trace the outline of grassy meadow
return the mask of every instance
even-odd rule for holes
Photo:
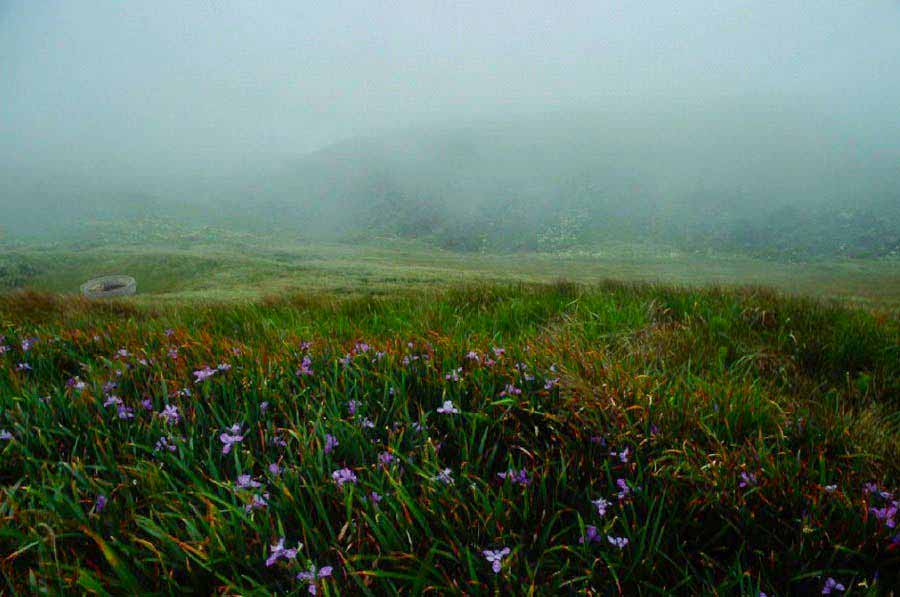
[[[692,253],[668,246],[620,243],[600,244],[589,249],[560,253],[515,253],[501,254],[463,253],[439,249],[422,242],[398,239],[353,244],[287,240],[277,241],[268,236],[228,234],[224,237],[194,238],[184,235],[167,235],[157,241],[113,242],[97,245],[16,246],[0,251],[0,291],[23,287],[57,293],[77,293],[81,283],[94,276],[125,273],[138,279],[139,294],[136,300],[156,303],[162,300],[247,300],[288,293],[340,293],[387,294],[414,289],[444,288],[475,283],[548,283],[563,279],[588,284],[610,280],[672,284],[687,286],[768,286],[789,294],[825,298],[867,307],[896,309],[900,304],[900,260],[822,259],[798,263],[765,260],[728,253]]]
[[[900,536],[895,525],[900,474],[900,278],[892,262],[771,263],[733,257],[703,257],[614,249],[592,255],[461,255],[407,242],[356,247],[324,244],[68,248],[16,248],[4,256],[26,280],[0,295],[0,589],[8,593],[389,594],[818,594],[842,586],[847,594],[889,594],[900,583]],[[139,296],[126,300],[90,302],[72,294],[88,276],[122,272],[138,278]]]

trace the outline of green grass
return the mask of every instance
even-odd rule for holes
[[[213,243],[180,239],[164,242],[75,247],[71,246],[17,248],[0,255],[0,289],[25,287],[54,292],[74,293],[87,278],[109,274],[128,274],[137,278],[139,291],[149,303],[164,300],[243,300],[287,293],[349,292],[358,293],[391,293],[412,288],[424,289],[485,282],[528,282],[545,283],[563,279],[584,283],[595,283],[610,279],[632,282],[653,282],[697,286],[713,284],[727,286],[766,285],[791,294],[833,298],[867,307],[897,309],[900,304],[900,267],[896,260],[840,260],[794,264],[765,261],[734,255],[696,255],[648,245],[604,245],[589,253],[481,255],[443,251],[422,243],[397,240],[357,244],[317,243],[252,237]]]
[[[314,245],[242,255],[177,252],[180,271],[199,274],[170,288],[162,275],[143,286],[161,294],[109,303],[43,293],[0,294],[0,331],[10,349],[0,357],[0,426],[14,437],[0,444],[0,574],[8,592],[304,593],[307,587],[294,576],[311,563],[334,566],[334,575],[318,583],[321,594],[687,593],[694,594],[818,593],[827,577],[839,579],[852,593],[886,593],[900,581],[895,533],[869,511],[885,501],[863,490],[866,483],[897,492],[900,459],[900,321],[887,310],[879,313],[753,288],[735,289],[617,283],[504,284],[503,277],[550,278],[569,274],[558,257],[530,256],[502,270],[499,259],[401,251],[393,245],[370,251]],[[265,567],[270,545],[283,536],[290,547],[302,544],[296,559]],[[137,251],[111,266],[168,270],[163,250],[142,261]],[[85,253],[69,263],[73,283],[100,262],[102,253]],[[225,294],[207,285],[208,273],[221,285],[252,271],[260,278]],[[496,575],[480,552],[507,546],[512,550]],[[219,435],[241,422],[243,440],[224,455]],[[192,371],[223,362],[232,367],[194,384]],[[523,487],[497,477],[509,469],[525,469],[531,483]],[[121,421],[105,395],[118,395],[135,416]],[[359,480],[338,488],[331,473],[346,466]],[[178,407],[182,421],[168,425],[158,414],[167,403]],[[600,543],[579,544],[588,524],[599,528]],[[235,489],[240,474],[251,474],[263,487]],[[313,375],[296,375],[305,353],[311,357]],[[265,508],[244,509],[261,492],[269,493]],[[602,518],[591,501],[602,496],[612,503]],[[460,409],[455,416],[435,412],[446,399]],[[606,541],[606,534],[630,539],[621,551]],[[453,486],[434,480],[442,469],[451,469]],[[163,435],[174,443],[175,451],[153,449]],[[624,479],[632,492],[619,500],[617,480]],[[378,457],[387,450],[397,462],[385,468]],[[82,391],[66,385],[75,375],[86,384]],[[329,433],[340,442],[330,453],[324,447]],[[47,277],[36,286],[68,285]],[[109,499],[102,512],[95,505],[99,494]],[[627,461],[609,453],[629,448]],[[39,338],[27,353],[20,341]],[[197,300],[261,296],[256,300]],[[461,366],[459,382],[445,377]],[[742,472],[756,480],[741,488]]]

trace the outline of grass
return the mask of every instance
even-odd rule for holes
[[[893,530],[872,511],[891,503],[865,486],[896,492],[900,462],[900,322],[890,311],[875,312],[766,290],[616,283],[506,283],[474,274],[484,263],[474,259],[461,283],[432,282],[459,257],[407,256],[392,283],[390,258],[374,252],[365,264],[327,254],[328,248],[310,247],[283,258],[289,269],[304,261],[325,280],[311,292],[275,294],[250,301],[186,300],[204,294],[203,286],[175,288],[177,299],[87,302],[77,297],[36,292],[0,294],[0,332],[9,348],[0,358],[0,427],[12,435],[0,445],[0,574],[8,592],[303,594],[308,585],[294,577],[311,566],[333,566],[333,575],[316,581],[320,594],[518,593],[615,593],[758,594],[818,593],[829,576],[860,594],[887,593],[899,583],[900,550]],[[377,292],[360,292],[366,285],[331,286],[352,272],[378,272]],[[298,554],[267,567],[264,562],[281,536]],[[510,548],[497,575],[481,551]],[[193,372],[221,364],[229,365],[198,384]],[[339,487],[331,475],[347,467],[357,479]],[[530,482],[522,486],[497,474],[522,470]],[[177,407],[181,420],[166,422],[159,414],[167,404]],[[118,396],[135,417],[122,420],[110,395]],[[81,277],[94,257],[85,254],[72,267]],[[224,454],[222,433],[243,436]],[[244,473],[262,485],[246,489],[235,485]],[[271,253],[248,269],[266,261],[276,274],[278,258]],[[610,502],[603,517],[593,501],[602,497]],[[578,542],[595,526],[600,541]],[[460,413],[436,412],[449,399]],[[312,374],[297,374],[306,355]],[[621,550],[606,535],[629,539]],[[453,484],[437,479],[448,468]],[[25,352],[22,340],[39,339]]]
[[[325,293],[342,292],[390,294],[412,288],[423,289],[475,283],[552,282],[561,277],[583,283],[597,283],[610,279],[632,282],[654,282],[695,286],[717,285],[730,286],[753,284],[771,286],[789,294],[834,298],[865,307],[896,310],[900,304],[900,272],[896,260],[840,260],[796,264],[772,262],[731,255],[695,255],[647,245],[604,245],[589,253],[488,255],[445,252],[422,243],[396,240],[358,244],[318,243],[250,237],[213,243],[174,238],[169,242],[17,248],[0,255],[0,288],[26,287],[53,292],[74,293],[89,278],[109,274],[134,275],[147,302],[190,300],[246,300],[287,293]]]

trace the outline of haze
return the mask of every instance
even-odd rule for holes
[[[0,213],[6,234],[32,236],[53,228],[40,210],[70,208],[76,221],[87,204],[90,218],[126,196],[137,202],[201,206],[197,219],[213,206],[274,222],[285,213],[317,213],[331,222],[373,197],[372,175],[425,205],[452,206],[446,218],[482,218],[500,193],[531,206],[528,218],[540,221],[548,208],[573,199],[565,194],[571,179],[587,175],[618,189],[614,196],[639,206],[667,204],[669,213],[706,192],[706,204],[743,204],[742,213],[778,206],[809,203],[897,205],[900,186],[900,6],[895,2],[682,2],[672,3],[586,2],[294,2],[63,2],[6,0],[0,4],[0,172],[6,181],[0,193]],[[349,191],[333,182],[362,175],[370,177]]]

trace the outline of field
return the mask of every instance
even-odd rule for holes
[[[243,300],[287,293],[342,293],[389,294],[399,290],[445,288],[471,283],[554,282],[563,279],[589,284],[611,280],[699,286],[715,285],[728,286],[765,285],[793,295],[814,296],[867,307],[896,310],[900,305],[900,261],[894,259],[872,260],[818,260],[801,264],[754,259],[732,254],[694,254],[666,246],[610,243],[571,253],[516,253],[500,255],[443,251],[421,242],[394,239],[360,244],[309,242],[248,235],[211,236],[166,234],[157,242],[140,241],[125,243],[118,239],[100,246],[15,247],[0,252],[0,290],[22,286],[51,292],[76,293],[81,283],[91,277],[109,274],[128,274],[138,278],[139,290],[148,302],[187,300]]]
[[[0,571],[6,591],[61,593],[338,594],[638,594],[817,594],[841,584],[850,594],[886,594],[900,584],[896,494],[900,484],[900,279],[892,262],[776,264],[731,257],[694,257],[612,249],[608,255],[463,255],[397,242],[365,246],[250,243],[246,245],[124,246],[113,249],[30,248],[10,250],[4,258],[33,290],[0,293]],[[89,302],[69,294],[87,277],[108,273],[135,274],[142,294],[130,300]]]

